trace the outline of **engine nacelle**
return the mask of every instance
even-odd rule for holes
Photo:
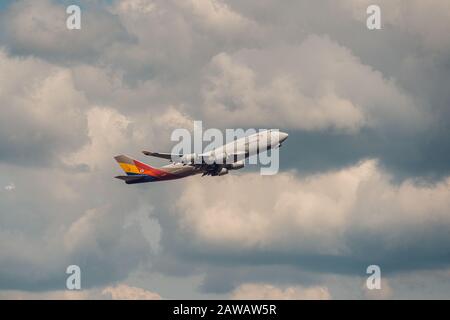
[[[229,173],[228,169],[224,168],[223,168],[219,171],[218,176],[222,176],[227,174]]]
[[[198,159],[198,155],[195,153],[191,153],[193,154],[187,154],[182,156],[181,161],[181,163],[186,164],[192,164],[197,163]]]
[[[208,164],[226,164],[228,160],[227,154],[225,153],[221,153],[215,154],[214,153],[207,155],[208,156],[203,155],[203,161]]]
[[[243,168],[245,165],[244,160],[240,160],[242,161],[238,161],[232,164],[226,167],[230,170],[237,170]]]

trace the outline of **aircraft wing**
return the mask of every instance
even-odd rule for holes
[[[142,153],[148,156],[152,156],[154,157],[166,159],[170,160],[173,158],[180,158],[184,155],[180,154],[164,153],[153,152],[147,151],[142,151]]]
[[[163,153],[147,151],[142,151],[143,154],[154,157],[161,158],[169,160],[177,159],[181,159],[183,156],[183,154]],[[241,160],[240,157],[245,157],[247,156],[247,152],[243,151],[235,151],[237,152],[230,153],[226,153],[227,160],[225,161],[230,161],[235,162]],[[210,153],[206,153],[198,155],[200,157],[209,158],[211,162],[215,160],[213,159],[218,156],[216,155],[212,155]],[[223,158],[224,154],[222,154],[217,157]],[[191,154],[190,154],[186,156],[193,155]]]

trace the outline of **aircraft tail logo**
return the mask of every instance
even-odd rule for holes
[[[173,175],[165,171],[158,168],[151,167],[151,166],[129,157],[125,155],[121,155],[114,157],[120,166],[127,175],[125,176],[121,176],[115,177],[125,181],[128,183],[138,183],[154,181],[161,180],[166,180],[174,177]]]
[[[144,172],[144,168],[137,165],[136,160],[124,155],[120,155],[115,157],[115,159],[123,170],[127,175],[136,175],[143,174]]]

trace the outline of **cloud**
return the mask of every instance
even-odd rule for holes
[[[419,37],[423,49],[435,52],[447,52],[450,47],[450,40],[445,36],[450,26],[450,5],[448,1],[442,0],[435,0],[425,3],[419,0],[402,0],[394,3],[388,0],[381,0],[376,3],[381,9],[383,27],[389,29],[400,28],[406,33],[410,33]],[[365,20],[367,17],[365,9],[374,2],[367,0],[362,1],[358,0],[346,1],[340,1],[340,5],[351,12],[354,18],[358,20]]]
[[[131,286],[122,283],[115,286],[110,286],[103,288],[97,288],[85,290],[64,290],[42,291],[34,292],[15,290],[6,290],[0,291],[0,298],[6,300],[112,300],[160,300],[161,298],[158,294],[141,288]]]
[[[105,10],[100,8],[94,3],[87,4],[82,8],[81,30],[68,30],[66,26],[66,6],[49,0],[32,1],[25,0],[13,3],[7,13],[2,14],[1,24],[3,37],[5,37],[9,47],[12,51],[21,54],[34,54],[47,60],[68,61],[75,59],[92,61],[105,50],[109,50],[115,45],[122,42],[129,43],[133,40],[120,23],[117,17]]]
[[[236,263],[250,263],[277,256],[278,263],[297,264],[307,267],[313,261],[334,261],[328,266],[322,265],[324,271],[352,273],[374,261],[383,266],[387,272],[413,269],[425,266],[433,268],[449,265],[450,261],[442,258],[446,249],[441,244],[448,240],[446,235],[438,230],[446,230],[450,223],[446,210],[450,204],[449,177],[433,184],[426,184],[417,180],[408,180],[395,184],[389,175],[380,168],[375,160],[367,160],[354,166],[326,173],[302,177],[297,177],[291,173],[283,173],[273,177],[262,177],[254,173],[226,177],[220,181],[212,180],[190,180],[182,190],[180,196],[176,198],[174,218],[180,240],[175,243],[195,256],[216,256],[222,254]],[[415,248],[413,255],[409,252],[411,247]],[[410,259],[402,260],[408,254]]]
[[[179,111],[174,106],[169,106],[162,114],[155,116],[151,114],[147,115],[140,115],[137,117],[126,117],[115,109],[107,107],[93,107],[86,113],[88,121],[88,135],[90,139],[90,143],[86,144],[80,149],[73,153],[63,156],[64,162],[69,165],[76,166],[83,165],[95,171],[95,169],[110,162],[113,155],[125,153],[129,149],[130,141],[133,141],[133,145],[139,145],[141,149],[145,149],[145,146],[164,148],[169,148],[170,139],[160,143],[158,137],[163,136],[169,139],[172,130],[176,128],[183,128],[190,129],[193,124],[192,120],[185,114]],[[148,126],[149,121],[155,123],[150,129]],[[137,149],[132,149],[133,154],[137,152]]]
[[[243,50],[234,54],[221,53],[213,58],[205,75],[205,83],[203,88],[204,114],[211,123],[218,123],[223,126],[264,126],[281,127],[306,130],[316,130],[333,129],[354,132],[363,127],[383,127],[387,125],[405,127],[418,125],[422,120],[419,112],[412,99],[398,87],[393,79],[385,79],[381,73],[362,63],[351,51],[326,37],[311,35],[298,46],[287,46],[274,49],[261,49]]]
[[[231,35],[236,36],[241,32],[255,27],[252,22],[233,10],[222,0],[195,0],[183,1],[177,0],[176,2],[178,6],[189,12],[191,17],[194,17],[194,21],[202,26],[206,29],[211,29],[219,33],[231,33]]]
[[[381,288],[379,289],[368,289],[366,285],[363,286],[364,295],[367,299],[376,300],[384,300],[392,298],[393,294],[393,291],[389,283],[389,279],[383,278],[381,280]]]
[[[323,288],[330,296],[362,298],[361,279],[368,264],[378,263],[388,278],[393,297],[448,296],[448,273],[432,276],[423,274],[448,269],[448,229],[450,154],[447,144],[450,97],[448,90],[448,6],[447,1],[434,1],[427,5],[414,1],[382,2],[383,29],[374,33],[365,29],[365,1],[299,1],[283,7],[274,1],[162,0],[82,1],[82,31],[68,31],[65,27],[65,8],[60,2],[20,0],[5,8],[0,17],[0,106],[4,115],[0,120],[0,184],[7,187],[13,180],[18,192],[0,192],[2,219],[0,234],[0,295],[64,297],[65,269],[70,264],[81,265],[83,293],[72,293],[74,297],[93,299],[102,297],[101,290],[111,288],[106,295],[143,292],[120,284],[148,282],[141,289],[162,292],[164,297],[224,295],[253,288],[269,294],[302,294],[309,289]],[[202,119],[207,127],[280,127],[289,130],[288,148],[282,150],[282,173],[274,177],[261,177],[247,170],[219,179],[194,177],[168,183],[128,187],[112,178],[121,172],[111,156],[122,152],[138,157],[140,150],[170,151],[170,132],[175,128],[192,126],[192,119]],[[130,280],[141,269],[141,278]]]
[[[53,291],[43,291],[34,292],[15,290],[4,290],[0,292],[0,298],[3,300],[85,300],[93,297],[86,291],[71,291],[67,290]]]
[[[0,168],[1,172],[10,172],[14,177],[16,186],[21,189],[21,193],[13,192],[6,194],[0,194],[2,205],[2,219],[9,228],[0,230],[1,247],[0,262],[0,287],[4,290],[10,289],[23,290],[54,290],[65,287],[66,276],[65,271],[68,265],[75,264],[80,266],[82,274],[82,287],[86,289],[125,279],[137,265],[146,263],[152,251],[137,220],[132,218],[139,209],[139,196],[135,191],[125,192],[120,197],[120,185],[114,183],[113,160],[110,165],[97,168],[94,174],[61,169],[47,168],[34,169],[2,164]],[[88,197],[95,194],[94,198]]]
[[[127,0],[123,1],[118,2],[118,9],[119,9],[123,12],[131,13],[135,13],[140,12],[144,14],[148,14],[155,10],[156,6],[155,2],[154,1],[146,0]]]
[[[116,149],[119,154],[119,149],[125,145],[129,140],[134,138],[131,131],[128,127],[131,121],[126,117],[114,109],[108,108],[95,107],[87,111],[88,129],[88,135],[90,139],[90,143],[85,145],[79,150],[64,157],[68,164],[76,165],[83,164],[91,168],[95,168],[104,164],[111,158],[111,151]]]
[[[7,185],[3,188],[7,191],[14,191],[16,188],[14,184],[15,183],[12,183]]]
[[[240,300],[327,300],[331,298],[330,294],[326,287],[311,287],[305,288],[298,286],[284,288],[280,288],[266,284],[242,284],[232,292],[231,299]]]
[[[77,148],[86,142],[86,119],[82,111],[87,108],[88,103],[83,94],[75,89],[72,76],[68,69],[55,66],[34,58],[18,58],[7,55],[4,51],[0,51],[0,84],[3,88],[0,92],[0,101],[2,112],[7,116],[0,118],[0,150],[2,155],[0,159],[4,161],[28,163],[44,163],[55,162],[58,153],[66,152]]]
[[[141,288],[129,286],[124,284],[121,284],[114,287],[109,287],[105,288],[102,292],[103,295],[110,295],[113,300],[159,300],[162,298],[159,294],[148,291]]]
[[[162,1],[145,1],[127,0],[118,2],[113,5],[112,10],[118,17],[127,30],[137,41],[133,44],[124,43],[105,53],[105,59],[117,66],[121,67],[129,78],[148,79],[158,78],[162,83],[169,81],[171,90],[182,80],[183,87],[198,77],[199,72],[206,61],[220,49],[235,47],[257,42],[261,34],[256,24],[231,9],[224,1],[214,0],[200,0],[180,1],[176,0]],[[191,85],[196,85],[198,81],[194,81]]]

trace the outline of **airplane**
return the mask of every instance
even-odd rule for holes
[[[115,178],[125,181],[126,184],[132,184],[162,181],[178,179],[198,174],[213,176],[222,176],[227,174],[232,170],[237,170],[243,168],[245,164],[245,159],[251,156],[270,149],[279,148],[288,137],[288,134],[277,130],[270,129],[241,138],[202,154],[191,153],[186,155],[180,154],[162,153],[146,151],[142,151],[144,155],[170,160],[171,163],[160,168],[156,168],[124,155],[119,155],[114,157],[120,166],[127,175],[123,176],[116,176]],[[266,146],[260,146],[265,142]]]

